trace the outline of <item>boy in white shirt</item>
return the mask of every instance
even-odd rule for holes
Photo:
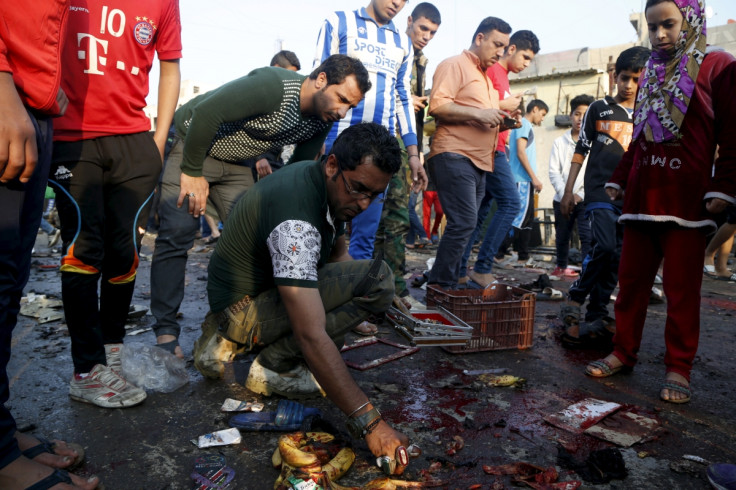
[[[591,235],[589,220],[584,217],[585,208],[583,204],[584,193],[583,184],[587,156],[582,168],[575,182],[574,191],[575,206],[569,217],[561,212],[560,204],[568,177],[572,158],[579,135],[584,115],[589,105],[594,102],[594,97],[587,95],[580,95],[573,98],[570,103],[571,109],[572,128],[553,142],[549,163],[549,177],[555,192],[553,203],[555,218],[556,250],[557,252],[556,267],[552,273],[555,277],[577,277],[578,273],[568,267],[568,258],[570,239],[573,227],[576,223],[581,244],[581,253],[583,260],[587,255],[590,249]]]

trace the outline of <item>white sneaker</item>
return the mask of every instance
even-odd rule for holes
[[[121,376],[122,370],[122,364],[121,357],[122,353],[123,343],[118,343],[116,344],[105,344],[106,362],[107,366],[117,375]]]
[[[144,401],[147,396],[144,390],[129,383],[108,367],[98,364],[90,372],[88,376],[81,378],[75,375],[70,382],[69,396],[74,400],[93,404],[105,408],[125,408],[134,406]]]
[[[252,391],[266,396],[270,396],[274,393],[278,394],[287,398],[306,398],[320,396],[325,396],[325,392],[317,382],[311,372],[304,364],[300,364],[291,370],[283,373],[278,373],[264,367],[256,357],[251,366],[247,379],[245,383],[245,387]]]

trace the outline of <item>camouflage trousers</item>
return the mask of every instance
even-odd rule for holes
[[[409,171],[408,160],[406,151],[402,149],[402,165],[399,171],[391,179],[386,194],[381,218],[376,235],[374,250],[374,257],[378,257],[379,250],[383,255],[383,259],[390,267],[394,276],[396,294],[400,296],[407,290],[406,282],[403,277],[405,264],[405,245],[410,226],[408,209],[409,197],[409,184],[406,176]]]
[[[282,373],[292,368],[303,359],[300,347],[294,337],[290,320],[277,288],[273,288],[256,296],[242,310],[234,312],[229,308],[217,313],[208,312],[202,327],[202,334],[194,345],[194,363],[198,370],[207,377],[222,378],[224,373],[224,363],[231,361],[236,355],[260,348],[259,360],[266,368]],[[383,314],[391,304],[394,294],[392,273],[385,262],[373,260],[360,260],[325,264],[318,272],[318,288],[326,315],[325,331],[338,348],[342,347],[346,333],[373,314]]]

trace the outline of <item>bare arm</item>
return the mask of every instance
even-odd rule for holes
[[[168,134],[179,97],[181,75],[180,70],[179,60],[171,61],[160,61],[160,78],[158,86],[158,103],[157,126],[154,136],[155,141],[163,160],[164,149]]]
[[[576,180],[582,167],[582,164],[572,161],[563,196],[560,203],[562,214],[569,215],[572,211],[575,205],[574,200],[573,191]]]
[[[7,72],[0,72],[0,182],[5,183],[19,176],[20,182],[28,182],[32,175],[36,165],[38,157],[36,143],[36,133],[32,122],[17,92],[11,73]]]
[[[348,415],[367,402],[368,398],[352,378],[335,344],[326,333],[325,328],[326,321],[324,308],[318,289],[289,286],[277,286],[292,325],[294,336],[310,369],[330,400],[344,413]],[[378,425],[366,438],[367,445],[375,456],[390,455],[393,459],[397,447],[408,445],[408,438],[390,427],[385,421],[381,421]],[[370,405],[360,410],[358,414],[370,410]]]
[[[527,173],[532,179],[532,184],[536,192],[540,192],[542,188],[543,184],[537,177],[533,170],[526,153],[526,149],[529,141],[525,138],[519,138],[516,140],[517,148],[516,146],[517,156],[522,166]]]
[[[435,108],[430,105],[430,114],[444,122],[453,123],[460,123],[473,121],[489,125],[489,127],[496,127],[502,123],[505,113],[499,109],[482,109],[460,105],[453,102],[449,102]]]
[[[328,262],[341,262],[346,261],[353,260],[349,254],[347,244],[346,244],[344,235],[337,238],[335,245],[333,248]]]

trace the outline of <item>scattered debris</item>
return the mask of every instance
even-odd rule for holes
[[[550,424],[576,434],[580,434],[593,425],[604,418],[622,407],[620,404],[591,398],[588,398],[569,406],[565,409],[557,413],[545,416],[544,420]]]
[[[479,376],[479,380],[491,387],[504,387],[519,386],[525,383],[526,379],[510,375],[499,375],[501,376],[494,375],[484,374]]]
[[[235,471],[226,465],[225,457],[219,454],[210,454],[197,457],[194,463],[194,470],[190,476],[197,484],[194,488],[197,490],[206,490],[214,488],[227,490],[233,488],[230,484],[235,476]]]
[[[130,305],[127,319],[136,319],[145,316],[148,311],[147,307],[140,305]]]
[[[201,448],[218,446],[239,444],[242,440],[240,432],[235,428],[231,428],[210,433],[200,436],[196,439],[192,439],[191,442]]]
[[[506,368],[494,368],[492,369],[463,370],[463,375],[475,375],[490,374],[497,375],[506,373],[509,370]]]
[[[21,299],[20,306],[20,314],[29,317],[37,318],[40,324],[62,320],[65,318],[62,310],[63,304],[60,299],[48,298],[44,295],[39,295],[30,293]]]
[[[598,484],[609,483],[612,479],[622,480],[626,478],[628,474],[622,454],[618,448],[608,448],[591,452],[586,460],[582,463],[577,461],[573,456],[560,446],[558,446],[558,455],[557,462],[560,467],[575,471],[584,481],[594,484]]]
[[[261,412],[264,407],[264,403],[250,402],[246,402],[229,398],[227,398],[223,403],[220,410],[223,412],[237,412],[244,411],[257,412]]]
[[[647,436],[660,425],[658,421],[652,418],[636,414],[629,411],[620,411],[605,418],[598,423],[585,430],[585,434],[591,435],[623,447],[629,447],[640,441]]]

